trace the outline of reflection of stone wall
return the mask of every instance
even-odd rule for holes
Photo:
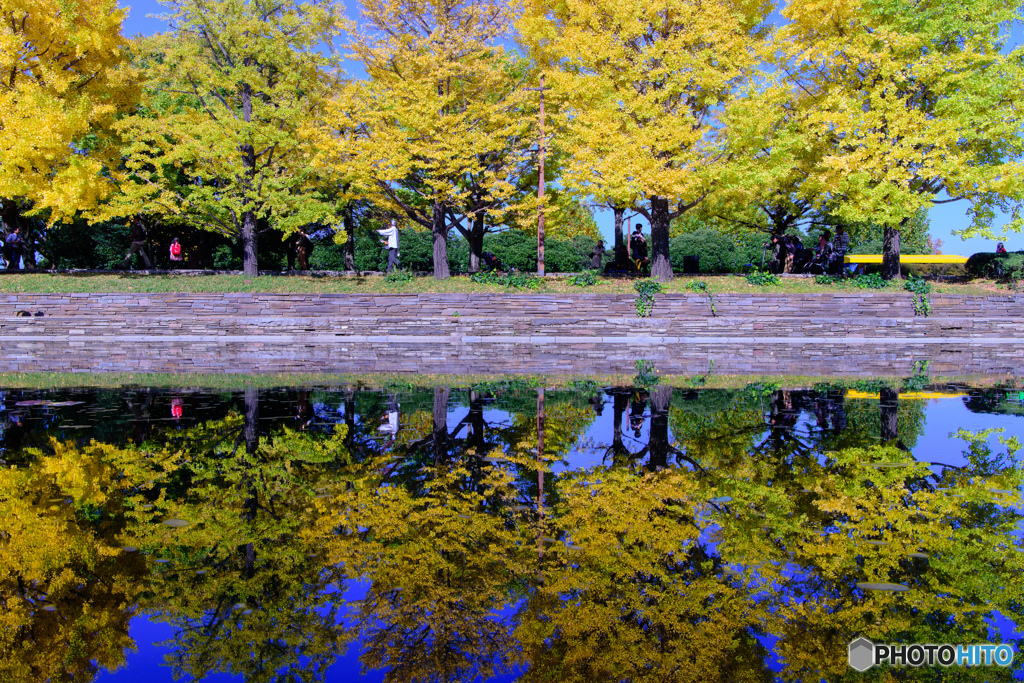
[[[4,349],[3,371],[290,372],[632,373],[635,359],[652,359],[660,372],[688,374],[706,371],[711,359],[717,374],[907,375],[914,361],[929,360],[932,375],[987,374],[1024,375],[1024,296],[972,297],[933,294],[930,318],[914,317],[910,293],[846,293],[790,295],[715,295],[718,316],[711,317],[706,295],[658,295],[652,318],[637,319],[631,295],[487,294],[358,295],[220,294],[0,294],[0,340]]]

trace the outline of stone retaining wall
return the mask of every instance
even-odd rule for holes
[[[475,294],[368,295],[326,294],[0,294],[0,342],[5,350],[2,371],[253,373],[257,372],[630,373],[637,359],[652,359],[660,372],[687,374],[705,372],[712,361],[716,372],[729,374],[906,375],[917,361],[927,360],[932,375],[976,374],[1024,376],[1024,296],[932,296],[930,317],[915,317],[909,292],[782,295],[716,294],[716,316],[711,315],[707,295],[658,294],[652,318],[637,319],[631,295]]]

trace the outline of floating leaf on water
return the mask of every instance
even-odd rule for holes
[[[187,520],[172,518],[172,519],[163,520],[162,524],[174,528],[181,528],[188,527],[191,523]]]
[[[48,604],[44,604],[41,608],[43,611],[52,612],[56,611],[57,607],[55,605],[47,603]]]
[[[120,549],[124,552],[128,553],[132,553],[137,551],[137,547],[131,546],[124,546]]]
[[[859,582],[855,585],[862,590],[878,591],[901,592],[910,590],[908,586],[901,584],[889,583],[879,582],[881,583],[869,582]]]
[[[722,497],[717,497],[709,500],[712,503],[726,503],[730,502],[734,499],[729,496],[720,496]]]
[[[919,552],[914,552],[916,553],[910,553],[908,557],[926,559],[929,557],[927,553]]]

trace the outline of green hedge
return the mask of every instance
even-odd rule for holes
[[[968,273],[973,276],[994,279],[1004,281],[1024,279],[1024,251],[1017,251],[1004,254],[997,254],[990,252],[974,253],[968,260],[965,266]]]
[[[768,239],[766,235],[758,233],[735,238],[709,228],[703,228],[674,237],[670,242],[669,249],[670,260],[674,270],[681,272],[683,268],[684,257],[690,255],[699,255],[699,268],[701,273],[715,273],[744,272],[749,265],[760,266],[763,252],[763,245]]]

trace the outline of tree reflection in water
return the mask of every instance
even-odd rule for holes
[[[301,429],[260,419],[260,395],[248,389],[237,409],[187,428],[146,426],[127,444],[59,442],[17,456],[15,468],[0,470],[2,633],[0,680],[82,680],[123,663],[132,616],[167,622],[176,634],[167,645],[174,674],[198,679],[223,671],[254,681],[321,681],[348,644],[358,642],[365,669],[384,669],[390,681],[462,681],[516,670],[523,681],[646,681],[839,680],[847,677],[846,644],[860,635],[879,642],[987,642],[993,614],[1020,620],[1024,559],[1015,537],[1021,477],[1013,438],[993,453],[983,436],[962,432],[968,466],[934,471],[909,453],[924,423],[921,407],[880,392],[879,402],[845,400],[842,390],[713,392],[611,389],[611,445],[594,444],[604,463],[584,469],[564,466],[602,406],[601,397],[525,387],[489,386],[463,392],[446,387],[402,396],[401,428],[385,440],[378,431],[385,397],[343,391],[333,414],[303,397]],[[964,669],[963,680],[994,680],[1010,671]],[[900,593],[861,590],[864,582],[906,585]],[[351,580],[369,585],[360,601],[345,602]],[[899,678],[930,681],[934,670],[905,669]],[[649,420],[646,443],[635,430]]]

